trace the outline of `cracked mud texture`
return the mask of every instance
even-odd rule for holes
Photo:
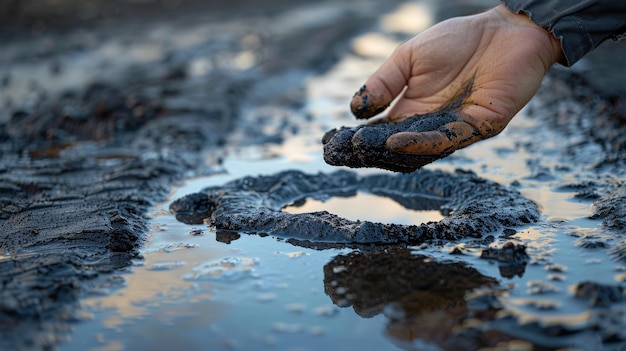
[[[338,166],[346,166],[352,168],[374,167],[404,173],[412,172],[427,164],[451,154],[454,150],[434,155],[416,155],[393,152],[386,149],[386,141],[391,135],[401,132],[420,132],[438,130],[444,132],[448,131],[444,126],[448,123],[462,120],[452,111],[442,111],[429,114],[412,116],[398,123],[380,123],[368,125],[362,125],[355,127],[343,127],[329,131],[324,135],[322,141],[324,145],[324,159],[328,164]]]
[[[169,207],[179,220],[186,223],[202,223],[203,219],[220,231],[232,231],[268,235],[284,238],[294,244],[313,248],[367,246],[371,244],[415,244],[445,240],[456,240],[468,237],[480,238],[486,233],[507,227],[523,225],[534,222],[540,217],[537,206],[516,191],[478,177],[474,174],[459,171],[453,174],[437,171],[422,170],[411,174],[357,176],[353,171],[339,171],[328,174],[307,174],[297,171],[285,171],[269,176],[247,177],[227,183],[220,187],[212,187],[174,201]],[[325,211],[300,214],[292,214],[281,211],[285,206],[311,198],[321,200],[331,197],[347,197],[355,195],[359,190],[390,198],[408,208],[420,210],[429,209],[438,210],[449,215],[441,221],[411,225],[387,224],[364,221],[351,221]]]

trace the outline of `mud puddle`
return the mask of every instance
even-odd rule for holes
[[[125,283],[101,296],[84,299],[85,320],[77,324],[69,343],[61,346],[62,350],[85,349],[108,350],[183,347],[187,349],[268,349],[300,350],[326,348],[335,349],[343,345],[365,350],[404,349],[423,349],[437,340],[428,340],[432,335],[416,332],[422,325],[396,325],[403,310],[395,311],[393,305],[403,297],[389,298],[386,287],[359,288],[367,308],[327,296],[334,278],[325,271],[339,273],[351,266],[333,263],[338,257],[357,252],[349,249],[314,250],[295,246],[275,238],[252,235],[216,232],[202,225],[186,225],[176,221],[168,212],[166,203],[154,210],[149,244],[143,251],[144,261],[138,261],[124,277]],[[460,262],[477,271],[477,278],[494,277],[507,294],[499,299],[505,310],[525,325],[536,322],[545,327],[564,326],[574,331],[591,329],[598,317],[588,301],[574,298],[572,289],[576,283],[591,279],[595,282],[611,285],[626,279],[626,267],[610,259],[606,249],[583,250],[576,243],[577,237],[570,232],[594,232],[598,222],[585,219],[590,213],[590,204],[572,200],[572,193],[552,190],[549,185],[524,181],[521,192],[541,205],[546,222],[522,228],[506,239],[498,239],[490,246],[500,246],[507,240],[523,243],[530,257],[529,262],[511,273],[505,264],[479,258],[484,247],[465,242],[436,246],[410,247],[402,251],[423,262],[434,261],[447,265]],[[253,163],[254,175],[294,168],[294,163],[284,159],[245,161],[234,159],[223,163],[229,174],[193,180],[172,194],[172,200],[210,185],[219,185],[249,172]],[[364,220],[380,219],[396,223],[403,220],[409,223],[438,219],[439,213],[417,213],[412,215],[406,210],[404,219],[398,219],[393,212],[382,215],[376,208],[387,209],[388,198],[359,195],[366,201],[350,201],[348,206],[319,206],[340,216]],[[600,346],[597,333],[591,330],[557,338],[538,332],[519,332],[516,324],[490,328],[532,345],[551,347],[582,346],[590,350]],[[487,165],[465,159],[464,167],[483,169],[482,176],[509,182],[520,179],[516,162],[509,155],[505,158],[496,158]],[[297,167],[309,172],[326,169],[317,153],[311,152],[310,161]],[[448,289],[461,289],[459,300],[464,301],[466,294],[481,287],[454,281]],[[386,266],[383,273],[389,274],[409,268],[399,261],[400,267]],[[441,323],[437,318],[420,311],[426,325]],[[456,246],[462,248],[463,256],[449,255]],[[446,313],[446,309],[432,302],[435,311]],[[614,311],[624,310],[626,305],[618,304],[611,307]],[[428,297],[421,296],[413,300],[431,303]],[[494,146],[485,145],[480,149],[481,153]],[[362,269],[376,269],[366,264]],[[373,279],[364,273],[366,282]]]
[[[339,216],[353,221],[366,219],[373,222],[404,224],[417,224],[426,223],[430,221],[439,221],[445,217],[437,209],[420,211],[408,209],[388,198],[360,192],[355,195],[347,198],[331,198],[326,201],[321,201],[313,199],[308,199],[303,203],[294,204],[283,209],[286,212],[295,214],[322,211],[327,211],[335,214]],[[364,212],[363,204],[370,204],[369,211]]]
[[[62,350],[198,349],[287,350],[322,349],[407,350],[500,349],[623,349],[626,311],[622,289],[626,278],[624,241],[614,232],[620,230],[620,206],[611,205],[599,219],[590,221],[594,201],[611,193],[619,200],[624,178],[622,163],[608,162],[607,149],[620,141],[587,118],[604,113],[587,94],[577,100],[577,84],[552,75],[529,107],[500,136],[471,147],[425,168],[429,171],[442,170],[448,180],[458,168],[506,191],[517,192],[538,205],[541,217],[525,225],[509,225],[465,239],[429,241],[419,244],[360,245],[357,250],[344,244],[313,248],[281,237],[259,233],[217,230],[205,224],[183,224],[168,210],[171,203],[188,194],[258,175],[272,176],[284,171],[331,174],[338,169],[323,163],[321,138],[328,129],[359,124],[349,116],[347,105],[354,91],[401,40],[433,23],[435,11],[450,11],[439,2],[422,2],[402,4],[395,13],[382,17],[375,30],[353,38],[351,50],[324,74],[306,71],[330,62],[327,48],[335,46],[333,30],[346,30],[340,37],[354,34],[352,24],[381,16],[374,3],[354,7],[354,12],[334,12],[332,4],[308,7],[281,16],[267,28],[280,34],[300,28],[295,36],[281,36],[281,42],[306,42],[301,45],[259,45],[251,27],[267,27],[241,22],[200,25],[200,31],[174,37],[166,25],[124,59],[145,68],[138,76],[183,80],[171,86],[161,86],[172,117],[144,133],[153,144],[146,150],[160,150],[165,145],[192,145],[164,159],[173,163],[170,183],[163,181],[159,190],[179,179],[181,163],[209,166],[211,176],[189,179],[149,212],[148,239],[131,265],[108,275],[101,288],[81,290],[79,311],[59,312],[64,322],[41,328],[33,347],[56,345],[58,334],[68,339],[57,346]],[[350,220],[416,224],[449,219],[438,210],[413,212],[408,219],[398,219],[388,196],[369,197],[357,196],[329,196],[315,209],[308,198],[299,210],[323,210]],[[190,84],[176,75],[179,63],[193,79],[214,83],[209,72],[250,69],[257,55],[273,57],[262,66],[267,76],[255,85],[244,111],[229,114],[231,107],[242,105],[228,94],[208,88],[230,89],[216,84]],[[85,85],[95,60],[76,58],[77,73],[63,88]],[[95,56],[111,60],[133,45],[114,40]],[[207,157],[189,150],[201,150],[208,137],[230,134],[228,139],[215,141],[221,150]],[[216,128],[189,114],[201,114],[215,110],[229,127]],[[83,272],[85,267],[71,257],[62,262],[61,270]],[[24,86],[2,102],[7,106],[33,92]],[[341,21],[341,26],[318,27],[300,19]],[[138,174],[140,184],[149,183],[150,166]],[[109,69],[107,77],[115,81],[127,71]],[[363,169],[356,173],[361,177],[388,173]],[[216,38],[215,45],[195,45],[207,36]],[[174,55],[162,65],[149,66],[167,53]],[[56,289],[44,303],[59,303]],[[179,133],[162,133],[163,128],[182,127]],[[347,23],[339,13],[351,13],[354,23]],[[225,52],[216,62],[206,59],[217,52]],[[617,148],[614,157],[623,160],[623,149]],[[163,159],[147,160],[156,166],[162,166]],[[20,310],[7,299],[8,311]],[[15,71],[29,78],[29,68]],[[77,289],[81,281],[61,286]],[[86,146],[85,157],[98,148]],[[129,233],[140,236],[144,231],[137,229]],[[302,37],[319,40],[312,45]],[[40,287],[39,280],[27,286]],[[294,69],[276,69],[285,65]]]
[[[592,201],[576,197],[577,190],[562,187],[589,172],[586,165],[563,167],[563,147],[557,142],[543,142],[541,150],[523,146],[539,138],[544,141],[555,140],[559,133],[541,126],[538,120],[521,113],[500,136],[458,152],[450,157],[426,168],[452,172],[459,167],[503,185],[513,187],[539,206],[542,216],[537,223],[483,235],[489,239],[366,250],[339,249],[315,250],[290,244],[282,239],[251,234],[216,231],[204,225],[188,225],[178,222],[168,210],[169,204],[182,196],[248,176],[269,175],[288,170],[331,173],[337,169],[323,163],[320,137],[328,124],[349,123],[337,104],[315,98],[317,89],[345,80],[346,66],[363,63],[349,56],[327,75],[309,82],[310,99],[305,111],[315,116],[308,125],[282,145],[271,144],[235,148],[224,160],[221,174],[189,180],[152,211],[150,241],[142,252],[144,258],[123,275],[125,283],[103,295],[82,300],[86,320],[77,324],[69,342],[61,345],[61,350],[88,349],[103,350],[136,349],[261,349],[302,350],[356,348],[366,350],[406,349],[411,350],[454,349],[463,345],[472,350],[486,345],[527,349],[579,348],[587,350],[618,349],[626,304],[617,299],[605,305],[594,305],[594,294],[575,293],[581,281],[616,287],[626,280],[626,266],[610,257],[610,243],[598,239],[596,249],[580,243],[601,236],[600,222],[588,219],[592,212]],[[387,197],[360,196],[331,198],[311,206],[308,200],[300,210],[323,210],[354,219],[414,223],[441,219],[441,213],[403,211],[406,219],[397,219]],[[528,259],[518,265],[480,257],[488,247],[501,247],[508,242],[525,245]],[[500,311],[497,322],[475,311]],[[427,281],[434,273],[446,287]],[[376,174],[381,171],[359,170],[360,175]],[[424,283],[427,288],[411,286],[417,281]],[[537,166],[537,157],[549,170]],[[336,117],[327,121],[317,114]],[[497,303],[485,298],[495,294]],[[461,317],[470,314],[479,320]],[[477,330],[488,334],[479,338]],[[610,342],[612,334],[618,341]]]

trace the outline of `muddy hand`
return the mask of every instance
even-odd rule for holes
[[[384,148],[392,155],[399,154],[421,156],[432,161],[450,154],[477,141],[497,135],[504,129],[511,119],[534,95],[547,71],[562,55],[558,39],[523,15],[511,13],[503,4],[485,12],[474,16],[454,18],[437,24],[398,47],[387,61],[372,75],[352,99],[351,108],[357,118],[370,118],[387,109],[393,100],[397,100],[382,119],[379,131],[409,119],[436,119],[444,112],[453,113],[457,118],[446,122],[431,121],[431,129],[409,130],[399,130],[386,136]],[[361,140],[351,140],[350,147],[354,148]],[[326,135],[325,156],[327,147],[332,138]],[[370,163],[359,167],[380,167]],[[359,133],[355,132],[352,138],[358,138]],[[342,145],[349,147],[345,140]]]
[[[352,128],[342,128],[333,130],[326,133],[322,140],[324,144],[324,159],[328,164],[355,168],[368,167],[375,167],[398,172],[408,173],[449,154],[456,150],[442,143],[439,138],[429,138],[430,133],[443,133],[449,140],[460,139],[466,144],[481,136],[473,128],[468,126],[455,112],[443,111],[436,113],[412,116],[396,123],[388,122],[363,125]],[[432,143],[428,146],[438,151],[431,153],[417,153],[395,152],[389,150],[388,143],[393,137],[406,135],[409,139],[414,135],[421,135],[420,143]]]

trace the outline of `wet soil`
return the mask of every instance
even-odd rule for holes
[[[374,167],[399,172],[407,173],[412,172],[436,160],[450,155],[453,151],[430,155],[416,155],[391,152],[386,147],[386,141],[390,136],[399,132],[420,132],[438,130],[448,134],[445,125],[451,122],[462,120],[454,112],[443,111],[430,114],[412,116],[399,123],[381,123],[370,125],[364,125],[356,127],[344,127],[327,132],[322,139],[324,146],[324,159],[328,164],[336,166],[347,166],[353,168]]]
[[[222,158],[233,148],[251,145],[280,145],[309,128],[312,119],[298,115],[308,97],[302,86],[308,76],[322,73],[346,53],[348,40],[365,29],[392,5],[366,1],[348,2],[339,9],[329,3],[298,2],[295,8],[279,0],[262,7],[187,2],[191,6],[165,14],[157,9],[151,21],[122,22],[147,8],[116,15],[66,19],[59,24],[39,18],[28,2],[10,1],[19,17],[27,19],[9,27],[0,59],[0,254],[0,349],[53,349],[90,318],[80,314],[80,303],[93,296],[131,288],[133,269],[150,251],[142,251],[151,227],[147,212],[167,197],[173,186],[188,178],[223,172]],[[600,281],[608,265],[623,265],[626,249],[623,233],[626,202],[623,99],[604,83],[588,84],[589,77],[571,70],[553,69],[526,110],[529,120],[541,122],[525,129],[527,137],[511,134],[511,143],[494,151],[497,155],[526,154],[521,174],[486,178],[493,161],[467,161],[472,150],[450,156],[447,165],[473,167],[475,173],[425,170],[409,175],[366,175],[348,172],[314,174],[291,171],[236,179],[179,200],[175,206],[181,219],[195,224],[207,217],[218,230],[214,238],[221,244],[243,247],[250,242],[268,262],[267,240],[297,244],[303,251],[275,256],[313,256],[288,274],[299,276],[309,263],[324,270],[324,289],[336,306],[352,306],[360,316],[384,315],[387,335],[401,349],[418,349],[435,345],[441,349],[496,347],[543,349],[577,346],[584,349],[620,349],[624,346],[623,277]],[[287,215],[280,208],[308,197],[348,196],[358,189],[375,190],[407,207],[422,208],[424,192],[429,196],[426,207],[439,209],[448,217],[439,222],[412,226],[349,221],[332,214]],[[232,280],[255,275],[256,259],[226,257],[207,262],[205,256],[188,275],[170,284],[184,286],[183,301],[192,310],[200,305],[188,294],[217,273]],[[535,205],[526,195],[542,185],[555,188],[590,206],[591,229],[570,218],[546,218],[537,213],[559,211]],[[583,322],[530,318],[519,310],[559,312],[559,304],[536,296],[558,298],[567,307],[583,301]],[[524,234],[569,236],[578,247],[573,255],[555,254]],[[190,259],[192,246],[171,242],[159,251],[184,255],[181,261],[154,262],[146,271],[173,271]],[[484,253],[483,263],[496,266],[503,280],[496,288],[492,270],[474,271],[473,249]],[[254,283],[233,287],[234,303],[258,312],[241,291],[255,289]],[[591,271],[584,260],[590,252],[609,261],[582,279],[574,273]],[[422,161],[391,158],[390,169],[410,172]],[[129,344],[158,340],[165,332],[141,338],[143,330],[127,338]],[[509,281],[528,285],[530,299],[512,299],[524,289],[505,284]],[[275,332],[306,339],[282,323],[273,327]],[[574,283],[575,301],[555,287]],[[365,349],[380,341],[360,336],[354,340]],[[388,244],[398,239],[384,230],[389,228],[400,233],[401,245]],[[544,271],[552,282],[528,280]],[[207,330],[200,324],[200,345],[206,346]],[[274,235],[260,244],[253,233]],[[568,273],[551,258],[570,262]],[[251,105],[258,109],[252,118],[243,112]],[[267,281],[280,274],[272,271],[261,274]],[[432,281],[431,271],[439,272],[444,281]],[[251,319],[234,314],[235,325]],[[345,319],[321,322],[340,327]],[[200,240],[204,229],[195,229],[193,237]],[[113,2],[101,8],[122,6],[125,2]],[[358,247],[347,251],[316,250]],[[537,195],[534,201],[553,204]],[[328,341],[330,348],[345,340]],[[319,314],[336,314],[331,307]],[[250,345],[259,346],[258,339],[250,338]],[[385,287],[369,283],[383,280]],[[159,294],[170,286],[157,286]],[[176,347],[187,344],[181,337]],[[200,256],[216,255],[207,250]]]
[[[514,189],[508,189],[467,172],[449,173],[424,170],[406,175],[381,175],[359,176],[353,172],[339,171],[328,174],[307,174],[297,171],[288,171],[268,176],[242,178],[218,187],[204,189],[202,193],[190,194],[172,203],[169,209],[183,222],[194,224],[206,222],[220,231],[231,231],[276,236],[296,245],[316,248],[369,246],[373,244],[398,244],[413,245],[444,240],[457,240],[470,237],[482,238],[484,232],[491,232],[535,222],[540,217],[536,204],[526,199]],[[283,213],[281,209],[293,203],[304,202],[307,198],[316,199],[354,196],[357,191],[370,191],[375,194],[389,197],[407,208],[419,210],[433,209],[448,215],[444,220],[417,225],[399,225],[347,220],[325,211],[300,214]]]
[[[243,104],[300,103],[296,83],[275,89],[254,88],[256,83],[280,82],[285,76],[295,83],[305,78],[300,70],[321,71],[336,59],[333,50],[341,47],[375,15],[370,10],[362,11],[358,7],[377,8],[372,2],[355,2],[354,10],[347,4],[339,13],[352,19],[334,27],[337,17],[293,23],[298,6],[309,6],[306,0],[297,4],[278,2],[263,7],[245,6],[239,11],[233,11],[239,4],[224,5],[190,1],[173,9],[162,4],[136,4],[129,2],[94,2],[89,9],[81,2],[66,1],[37,5],[30,2],[10,2],[2,5],[10,21],[3,22],[2,86],[0,124],[0,252],[4,255],[0,261],[0,316],[2,349],[43,348],[54,346],[70,329],[79,297],[109,284],[120,284],[108,274],[129,267],[145,243],[149,208],[166,197],[172,186],[187,177],[215,172],[229,133],[237,123]],[[176,28],[171,35],[159,35],[165,22]],[[310,11],[327,11],[331,6],[322,3],[310,6]],[[214,28],[230,28],[225,36]],[[257,132],[257,142],[267,139]]]

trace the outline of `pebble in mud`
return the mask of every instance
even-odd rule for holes
[[[421,132],[438,130],[447,134],[451,133],[445,125],[451,122],[463,120],[453,112],[447,111],[441,111],[429,114],[415,115],[397,123],[382,123],[352,127],[343,127],[329,131],[323,136],[322,141],[324,145],[324,160],[331,165],[355,168],[374,167],[404,173],[412,172],[427,164],[451,154],[455,150],[451,150],[431,155],[419,155],[398,153],[387,150],[386,141],[391,135],[401,132]]]

